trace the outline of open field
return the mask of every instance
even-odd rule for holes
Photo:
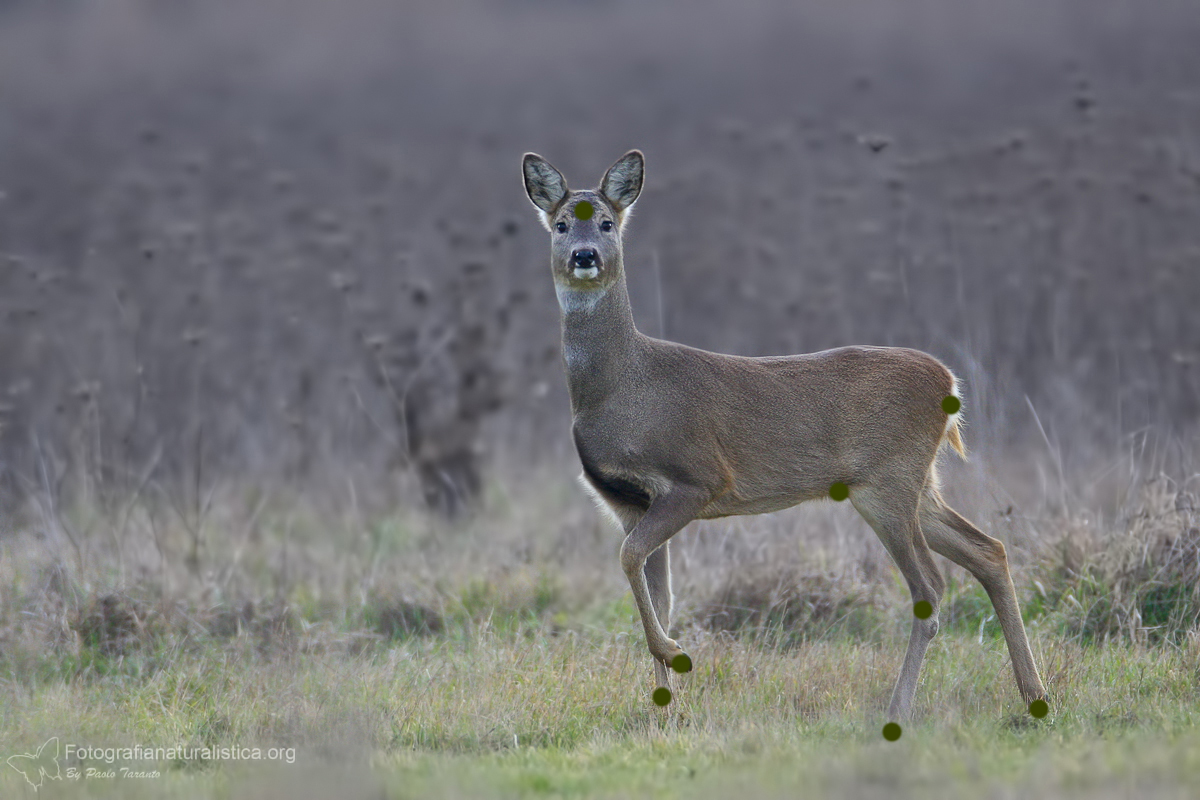
[[[668,0],[338,0],[0,0],[0,761],[55,770],[44,746],[188,748],[160,759],[60,756],[60,779],[34,790],[18,770],[0,762],[0,798],[547,797],[1193,797],[1200,782],[1200,87],[1200,19],[1193,0],[959,0],[697,3],[687,18]],[[912,619],[908,591],[878,540],[846,503],[694,524],[672,541],[678,634],[696,663],[666,712],[651,704],[652,668],[610,531],[577,487],[546,238],[520,185],[519,156],[532,149],[585,181],[633,146],[647,153],[647,185],[625,239],[634,315],[643,331],[725,353],[783,354],[857,343],[919,347],[944,360],[962,380],[969,463],[945,463],[947,499],[1006,545],[1035,657],[1053,701],[1049,718],[1035,723],[1021,706],[1000,632],[981,587],[944,561],[949,586],[917,693],[915,717],[895,744],[879,734]],[[282,757],[257,761],[196,752],[205,748],[276,748]],[[111,769],[116,776],[70,779],[67,769]],[[123,779],[120,766],[161,774]]]
[[[730,8],[714,2],[682,28],[670,3],[412,2],[349,1],[333,14],[318,0],[172,3],[116,0],[103,4],[0,3],[0,76],[6,96],[0,131],[0,355],[0,485],[17,495],[43,459],[51,470],[135,487],[143,473],[189,481],[237,475],[327,490],[351,474],[362,490],[392,488],[396,473],[445,472],[470,485],[495,454],[510,463],[563,455],[570,445],[547,241],[520,186],[520,154],[536,150],[579,181],[595,181],[617,155],[636,145],[647,154],[647,184],[625,242],[631,299],[641,328],[702,348],[744,354],[806,352],[852,343],[903,345],[934,352],[966,382],[972,447],[1044,447],[1031,406],[1069,467],[1089,468],[1144,433],[1187,434],[1200,414],[1200,241],[1200,93],[1197,19],[1191,4],[1020,0],[998,5],[929,0],[910,18],[885,0],[789,7],[761,0]]]
[[[94,777],[46,784],[45,797],[453,796],[724,796],[752,785],[762,796],[791,796],[801,787],[834,796],[1018,796],[1185,797],[1200,778],[1200,635],[1200,535],[1189,495],[1164,478],[1143,484],[1116,520],[1040,517],[1010,510],[1010,545],[1021,529],[1060,530],[1035,552],[1014,548],[1018,585],[1036,657],[1053,701],[1050,717],[1034,723],[1016,694],[1002,638],[981,589],[952,566],[941,633],[930,650],[913,721],[896,744],[880,737],[883,712],[906,642],[909,608],[904,582],[851,511],[831,503],[748,522],[706,522],[676,542],[682,634],[696,663],[667,712],[650,704],[651,671],[635,612],[614,557],[616,538],[565,484],[535,507],[496,486],[486,516],[451,526],[423,514],[330,518],[305,508],[301,499],[222,494],[199,521],[150,501],[127,504],[113,517],[63,509],[4,541],[0,671],[4,676],[0,752],[30,752],[49,737],[86,747],[291,748],[292,763],[250,764],[195,754],[162,761],[117,758],[115,769],[159,770],[157,778]],[[4,771],[0,781],[4,797],[33,796],[19,773]],[[104,756],[66,759],[61,768],[105,770]],[[199,539],[199,563],[188,560]]]
[[[961,633],[944,637],[930,653],[918,716],[895,744],[880,737],[878,717],[904,649],[900,637],[888,644],[830,643],[789,654],[728,643],[708,643],[692,650],[700,665],[669,714],[655,710],[641,686],[649,680],[642,647],[624,632],[596,630],[581,636],[484,634],[470,642],[422,642],[357,656],[319,655],[265,664],[259,656],[215,648],[173,657],[161,673],[140,682],[96,677],[33,692],[16,704],[25,721],[5,734],[5,743],[33,740],[30,730],[71,731],[62,741],[232,746],[262,746],[269,740],[297,748],[297,762],[262,765],[118,761],[113,769],[159,770],[163,778],[93,777],[44,787],[45,797],[257,797],[297,797],[546,796],[599,797],[634,795],[724,797],[739,791],[781,797],[814,790],[827,796],[932,797],[990,796],[1101,797],[1191,797],[1200,775],[1196,701],[1197,653],[1084,648],[1047,635],[1034,639],[1035,651],[1052,673],[1061,709],[1035,726],[1013,700],[999,642],[978,643]],[[34,796],[16,772],[6,772],[1,783],[6,797]],[[111,768],[101,759],[72,763],[77,770]]]

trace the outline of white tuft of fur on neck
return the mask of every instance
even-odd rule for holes
[[[601,288],[585,290],[575,289],[556,283],[555,288],[560,308],[563,313],[576,313],[580,312],[591,313],[595,308],[598,302],[607,294],[608,288]]]

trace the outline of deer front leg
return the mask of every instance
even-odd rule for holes
[[[691,660],[675,641],[669,638],[658,618],[645,571],[646,560],[698,514],[708,501],[708,493],[695,487],[675,485],[666,493],[654,499],[646,513],[627,536],[622,546],[620,555],[622,567],[630,583],[633,595],[645,630],[648,648],[655,659],[679,672],[691,671]]]

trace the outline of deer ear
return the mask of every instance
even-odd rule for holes
[[[525,189],[530,200],[543,213],[543,223],[548,225],[548,215],[552,214],[569,192],[566,181],[560,172],[541,156],[533,153],[525,153],[523,160],[523,173]]]
[[[642,190],[644,175],[644,155],[637,149],[629,151],[610,167],[601,183],[600,191],[618,212],[623,212],[633,205]]]

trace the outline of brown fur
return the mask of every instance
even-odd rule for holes
[[[718,354],[644,336],[634,326],[623,269],[621,229],[643,183],[642,153],[633,150],[615,163],[596,190],[572,192],[559,172],[536,154],[524,156],[525,188],[552,234],[551,265],[562,313],[563,350],[573,413],[573,434],[587,486],[626,530],[621,559],[639,609],[660,686],[669,686],[667,666],[685,667],[682,648],[666,635],[671,613],[668,540],[692,519],[769,512],[827,496],[835,482],[847,485],[851,502],[875,530],[908,582],[914,601],[929,601],[934,614],[914,621],[908,651],[888,709],[893,720],[908,717],[925,650],[938,628],[937,610],[945,585],[929,548],[968,568],[987,588],[1006,635],[1020,691],[1028,702],[1044,696],[1021,620],[1002,543],[988,537],[943,503],[938,490],[935,457],[945,443],[965,457],[957,414],[947,416],[941,405],[946,395],[957,395],[957,382],[947,367],[927,353],[903,348],[855,346],[786,357],[750,358]],[[573,207],[583,199],[596,206],[593,219],[577,220]]]

